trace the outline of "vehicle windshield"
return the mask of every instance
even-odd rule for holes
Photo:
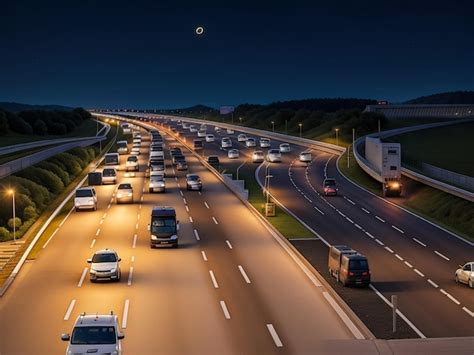
[[[193,181],[197,181],[199,180],[199,176],[195,175],[190,175],[192,176],[188,176],[188,180]]]
[[[336,186],[336,181],[331,179],[332,180],[325,180],[325,181],[324,185],[327,186]]]
[[[115,155],[106,155],[105,158],[105,164],[117,164],[119,163],[119,159],[117,155],[113,154]]]
[[[272,154],[279,154],[280,153],[279,150],[270,150],[269,153]]]
[[[127,148],[127,142],[117,142],[117,147],[120,148]]]
[[[162,175],[152,175],[150,178],[150,180],[155,181],[163,181],[164,179]]]
[[[103,176],[109,177],[114,176],[116,176],[116,173],[114,169],[104,169],[103,172]]]
[[[116,337],[115,328],[111,326],[88,326],[86,327],[75,327],[72,334],[71,340],[71,344],[77,345],[86,344],[116,344]]]
[[[86,189],[82,190],[76,190],[76,197],[93,197],[93,195],[92,190]]]
[[[154,234],[172,234],[176,233],[176,223],[175,218],[171,217],[155,217],[152,219],[151,228],[151,232]]]
[[[99,263],[116,262],[117,260],[116,255],[113,253],[98,253],[93,256],[92,261],[94,263]]]
[[[126,183],[124,184],[120,184],[118,187],[118,189],[132,189],[132,188],[131,184]]]
[[[355,260],[350,260],[349,267],[350,270],[368,270],[368,264],[367,260],[361,259],[353,259]]]
[[[127,159],[128,161],[137,162],[137,160],[138,160],[136,156],[131,156]]]

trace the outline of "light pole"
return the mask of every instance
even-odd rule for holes
[[[11,190],[8,190],[8,194],[12,195],[12,199],[13,221],[13,229],[14,243],[16,243],[16,220],[15,203],[15,192],[13,189],[9,189]]]
[[[240,123],[242,126],[242,119],[244,118],[240,117],[239,118]]]
[[[338,145],[338,134],[339,128],[336,128],[335,130],[336,134],[335,132],[336,136],[336,145]]]
[[[274,134],[275,130],[274,121],[271,121],[272,127],[272,131]]]
[[[300,139],[302,136],[302,123],[299,123],[300,135]]]

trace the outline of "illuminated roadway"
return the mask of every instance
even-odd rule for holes
[[[300,152],[307,148],[291,144],[292,153],[282,153],[282,162],[270,164],[271,183],[270,188],[272,194],[285,206],[315,231],[329,244],[346,244],[367,256],[371,267],[372,285],[388,301],[392,295],[398,295],[399,310],[411,321],[414,336],[431,337],[474,336],[474,291],[465,285],[454,283],[454,273],[458,266],[474,259],[474,248],[472,244],[462,241],[448,233],[360,189],[340,175],[336,167],[337,156],[313,150],[313,160],[309,166],[304,166],[297,159]],[[252,166],[250,153],[257,149],[267,151],[260,147],[249,148],[237,141],[238,126],[232,136],[223,131],[215,133],[213,124],[209,121],[208,132],[216,136],[215,143],[205,143],[205,155],[216,154],[231,172],[245,160]],[[337,179],[339,190],[338,197],[322,195],[322,183],[326,175]],[[220,140],[225,135],[232,139],[233,147],[240,150],[240,159],[227,160],[227,151],[220,148]],[[179,126],[176,122],[169,122],[190,141],[197,136]],[[327,259],[327,247],[318,240],[298,243],[311,243],[315,248],[324,249],[322,253]],[[266,162],[259,169],[259,179],[264,182]],[[278,148],[280,141],[271,140],[271,148]],[[321,273],[327,273],[327,269],[321,269]],[[361,300],[363,308],[367,301]]]
[[[185,150],[190,172],[199,173],[203,181],[203,194],[185,189],[185,172],[172,173],[169,157],[169,138],[165,150],[167,161],[167,193],[150,194],[146,188],[145,167],[147,160],[147,141],[143,142],[142,153],[139,157],[140,171],[136,177],[127,178],[120,172],[118,182],[131,182],[134,189],[134,204],[116,205],[113,195],[116,185],[97,186],[98,211],[71,212],[35,261],[27,262],[12,285],[0,301],[0,354],[62,354],[68,344],[60,340],[61,333],[71,332],[75,320],[82,311],[89,314],[114,312],[118,315],[126,336],[122,343],[125,354],[220,354],[307,353],[352,343],[355,337],[328,302],[326,288],[313,283],[280,245],[273,236],[233,194],[210,172]],[[148,226],[152,206],[167,205],[176,209],[180,225],[178,249],[150,249]],[[121,258],[122,280],[118,283],[89,283],[87,261],[95,250],[114,248]],[[372,344],[364,341],[361,345],[366,354],[372,348]]]

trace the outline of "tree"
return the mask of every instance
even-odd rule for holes
[[[8,127],[9,129],[8,120],[4,112],[2,111],[0,111],[0,135],[4,135],[8,133]]]
[[[0,227],[0,242],[2,241],[6,241],[11,239],[10,234],[10,232],[4,227]]]
[[[33,129],[35,134],[40,135],[47,135],[48,131],[48,130],[47,126],[43,120],[39,119],[33,123]]]
[[[15,229],[17,229],[21,226],[22,222],[22,220],[20,218],[16,217],[15,220],[13,218],[10,218],[7,223],[9,228],[12,230],[13,230],[13,226],[15,225]],[[15,224],[14,222],[15,221]]]

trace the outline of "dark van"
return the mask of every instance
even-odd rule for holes
[[[330,247],[328,265],[330,274],[345,286],[350,285],[356,285],[369,286],[371,279],[369,266],[367,258],[356,251],[344,245],[336,245]]]

